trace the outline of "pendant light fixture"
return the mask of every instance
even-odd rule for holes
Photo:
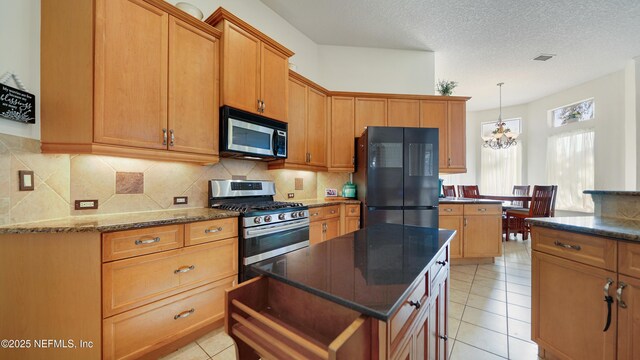
[[[483,137],[484,142],[483,147],[494,149],[504,149],[517,145],[516,139],[519,134],[514,133],[508,128],[506,126],[502,119],[501,91],[502,85],[505,84],[501,82],[496,85],[500,87],[500,101],[499,116],[497,121],[495,125],[496,129],[492,132],[491,136]]]

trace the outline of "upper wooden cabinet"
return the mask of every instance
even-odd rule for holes
[[[331,120],[330,133],[329,162],[328,167],[330,171],[340,171],[353,172],[355,159],[354,154],[355,139],[354,134],[355,106],[355,101],[354,97],[336,96],[331,97]]]
[[[310,170],[326,170],[327,164],[327,146],[328,112],[327,91],[316,84],[296,73],[291,71],[288,83],[289,88],[288,107],[288,159],[269,162],[269,169],[279,169],[284,168]]]
[[[363,133],[367,126],[387,126],[387,99],[383,98],[355,98],[355,116],[354,133],[357,138]]]
[[[284,47],[242,20],[222,8],[219,8],[205,21],[222,31],[222,54],[221,61],[222,75],[221,98],[222,104],[258,114],[281,121],[287,121],[288,100],[288,59],[294,53]]]
[[[394,127],[420,127],[420,104],[419,100],[411,99],[392,99],[387,100],[387,125]]]
[[[463,98],[459,100],[424,100],[420,101],[420,127],[439,128],[439,168],[440,172],[451,173],[461,173],[466,172],[466,101],[469,99]]]
[[[94,4],[78,6],[77,2],[69,0],[54,1],[46,0],[42,2],[41,72],[42,76],[42,152],[47,153],[87,153],[205,163],[218,162],[218,53],[219,31],[189,16],[166,2],[158,0],[95,0]]]

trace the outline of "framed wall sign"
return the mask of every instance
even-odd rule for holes
[[[0,84],[0,117],[7,119],[24,123],[35,124],[35,96],[27,92],[4,84]]]

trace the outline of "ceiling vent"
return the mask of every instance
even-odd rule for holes
[[[533,59],[533,60],[540,61],[546,61],[556,56],[555,54],[540,54],[540,55],[534,58]]]

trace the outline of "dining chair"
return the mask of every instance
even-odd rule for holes
[[[506,236],[507,242],[511,232],[522,233],[523,240],[527,240],[530,232],[530,226],[523,219],[537,217],[553,217],[555,209],[555,202],[558,185],[553,185],[545,186],[535,185],[532,192],[532,197],[529,209],[519,209],[507,210],[503,224],[503,230]]]
[[[443,193],[445,197],[456,197],[455,185],[443,185]]]
[[[477,185],[463,185],[462,188],[461,196],[465,198],[478,198],[480,197],[479,190]]]
[[[530,191],[530,185],[513,185],[512,195],[517,196],[528,196]],[[523,201],[512,201],[512,205],[515,206],[522,207],[524,206]]]

